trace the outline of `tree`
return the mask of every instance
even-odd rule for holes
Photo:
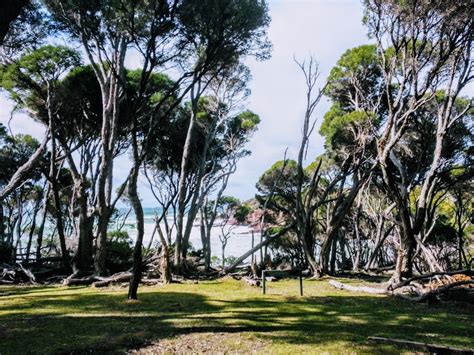
[[[49,177],[55,205],[57,227],[60,240],[64,267],[69,268],[68,252],[66,246],[59,194],[59,189],[57,185],[57,170],[56,159],[57,155],[56,122],[55,118],[57,106],[56,97],[56,85],[60,77],[73,67],[80,64],[79,55],[74,51],[65,47],[56,47],[48,45],[22,56],[16,61],[6,66],[2,73],[2,87],[9,92],[10,96],[19,106],[28,110],[38,107],[38,103],[46,111],[42,113],[46,119],[48,130],[47,135],[51,134],[51,149]],[[37,154],[38,158],[30,163],[30,170],[35,164],[42,153],[41,149],[31,156],[33,157]],[[40,111],[32,114],[41,115]],[[38,148],[45,150],[45,145]]]
[[[190,228],[184,224],[186,193],[185,183],[187,178],[190,161],[190,150],[198,112],[200,99],[208,85],[214,78],[218,78],[225,69],[233,66],[245,56],[252,55],[261,58],[268,57],[269,47],[266,37],[266,29],[269,22],[267,5],[265,1],[249,0],[244,1],[228,0],[217,2],[213,0],[206,0],[197,3],[193,1],[184,1],[178,12],[178,16],[180,20],[180,32],[181,38],[191,43],[192,54],[189,58],[194,68],[193,84],[190,91],[191,115],[183,152],[178,189],[178,207],[177,234],[174,259],[175,265],[178,269],[187,247],[186,242],[189,238]]]
[[[421,245],[423,237],[422,232],[426,230],[427,214],[435,192],[434,186],[437,180],[444,161],[443,154],[446,138],[455,123],[464,117],[471,107],[471,102],[460,110],[455,110],[455,103],[465,86],[472,81],[472,35],[473,25],[472,8],[467,0],[448,4],[437,2],[401,2],[389,0],[368,0],[366,4],[366,14],[365,21],[381,55],[380,66],[382,72],[386,111],[383,117],[383,128],[377,143],[377,160],[387,189],[393,197],[397,207],[401,230],[401,238],[396,270],[392,281],[399,282],[402,277],[411,277],[413,265],[413,252],[416,245]],[[404,166],[400,162],[400,158],[397,149],[402,143],[408,129],[414,120],[418,111],[431,104],[436,118],[435,142],[430,159],[429,169],[426,171],[416,203],[416,211],[412,216],[408,202],[409,191],[406,182]],[[441,98],[437,94],[441,89],[445,93]]]

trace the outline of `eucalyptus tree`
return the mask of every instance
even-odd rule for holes
[[[221,197],[222,197],[228,185],[230,177],[236,172],[238,161],[252,153],[245,147],[252,135],[257,129],[260,122],[259,116],[252,112],[247,110],[227,118],[222,124],[211,148],[208,159],[211,164],[203,179],[200,192],[199,203],[199,207],[201,211],[201,238],[203,246],[205,264],[206,268],[210,268],[211,250],[211,231],[217,216]],[[215,200],[210,202],[211,193]]]
[[[227,186],[230,177],[236,170],[238,161],[251,153],[244,146],[256,130],[261,118],[249,111],[241,111],[249,92],[247,85],[250,75],[248,68],[241,64],[237,63],[221,71],[221,74],[210,81],[208,91],[210,95],[201,99],[203,107],[196,120],[196,129],[203,133],[203,148],[198,152],[196,184],[190,199],[184,236],[183,256],[185,256],[191,230],[195,218],[199,210],[206,206],[201,212],[203,227],[202,241],[205,255],[206,265],[210,266],[210,241],[211,231],[216,215],[216,204],[208,210],[206,201],[215,191],[215,203],[222,196]]]
[[[178,190],[178,209],[177,232],[174,261],[176,268],[180,266],[182,257],[185,253],[186,241],[189,237],[190,229],[185,225],[184,220],[186,209],[186,183],[190,161],[193,133],[195,129],[200,99],[210,82],[229,66],[233,66],[245,56],[255,56],[261,59],[267,58],[269,54],[269,43],[266,37],[266,31],[269,21],[267,5],[265,1],[257,0],[247,0],[243,1],[231,0],[225,0],[217,2],[213,0],[196,1],[188,0],[182,2],[178,12],[181,38],[191,44],[189,48],[191,55],[186,57],[189,66],[194,67],[193,82],[189,93],[191,105],[191,115],[183,152]]]
[[[23,55],[17,60],[5,66],[2,71],[1,80],[1,85],[10,95],[11,99],[15,101],[18,107],[30,111],[30,115],[34,117],[43,116],[47,127],[47,136],[51,135],[50,166],[48,175],[55,204],[56,220],[60,241],[64,267],[68,267],[69,263],[64,232],[63,219],[60,203],[59,190],[57,183],[58,174],[57,163],[57,155],[58,151],[56,133],[56,116],[58,107],[56,99],[57,89],[57,84],[61,76],[67,73],[71,68],[80,64],[80,58],[78,53],[66,47],[48,45]],[[30,157],[40,156],[41,151],[39,150]],[[38,149],[45,148],[46,144],[44,143]],[[31,162],[31,157],[30,161],[33,166],[35,161]],[[45,109],[42,113],[40,108]]]
[[[123,113],[127,118],[129,115],[130,128],[129,132],[131,140],[131,149],[133,164],[131,171],[128,178],[127,190],[127,194],[135,213],[137,225],[137,239],[135,245],[133,256],[133,276],[130,283],[129,293],[128,297],[131,299],[136,299],[138,286],[141,278],[142,268],[142,245],[144,233],[144,215],[142,205],[138,194],[137,185],[138,176],[143,162],[148,152],[152,139],[157,140],[156,132],[151,131],[152,126],[164,118],[172,113],[173,109],[179,102],[176,97],[175,86],[173,82],[167,76],[153,73],[149,75],[148,84],[143,88],[143,71],[127,71],[126,75],[125,96]]]
[[[320,259],[320,268],[323,273],[328,273],[330,264],[332,273],[334,268],[337,239],[342,242],[341,228],[361,189],[365,186],[375,167],[375,133],[378,129],[379,119],[375,112],[383,112],[382,96],[380,92],[381,79],[377,61],[376,47],[371,45],[365,45],[346,51],[331,70],[324,92],[333,101],[330,109],[325,115],[320,128],[320,133],[325,139],[325,144],[327,160],[330,164],[324,171],[329,174],[328,179],[332,190],[328,196],[333,200],[324,206],[328,217],[324,228]]]
[[[413,253],[416,246],[422,246],[423,230],[427,229],[427,214],[435,192],[435,185],[441,171],[446,168],[443,155],[447,138],[454,125],[461,120],[472,107],[472,101],[468,99],[464,107],[457,109],[455,104],[464,89],[473,79],[472,70],[472,38],[474,18],[470,1],[444,2],[415,1],[401,2],[392,0],[369,0],[365,2],[366,10],[365,22],[371,36],[375,40],[380,56],[380,65],[383,81],[382,85],[385,98],[386,113],[383,117],[383,127],[377,141],[377,160],[387,189],[396,203],[401,230],[400,248],[393,281],[400,281],[401,277],[411,277],[413,264]],[[435,139],[429,159],[429,167],[424,174],[416,201],[415,211],[412,215],[408,202],[409,187],[406,183],[405,167],[400,162],[400,150],[408,128],[415,123],[418,111],[430,104],[432,108],[431,113],[435,118],[434,135]],[[439,96],[441,90],[444,94]]]
[[[13,253],[22,251],[22,238],[28,228],[35,224],[40,201],[42,201],[40,183],[42,179],[41,165],[46,163],[46,158],[44,154],[39,165],[29,171],[25,181],[4,199],[1,204],[0,214],[0,242],[3,248],[7,248],[11,249],[13,258]],[[0,159],[2,167],[2,171],[0,174],[0,186],[8,182],[20,166],[24,164],[35,151],[39,145],[39,141],[28,135],[22,135],[10,136],[5,134],[0,145]],[[33,237],[31,229],[29,238]],[[15,260],[9,259],[4,261],[8,262]],[[28,240],[26,246],[28,250]]]
[[[45,0],[45,4],[62,30],[74,40],[80,43],[93,69],[100,88],[102,101],[101,153],[99,173],[97,181],[97,201],[98,221],[95,266],[97,274],[105,274],[105,254],[107,229],[112,210],[113,170],[114,151],[117,140],[121,93],[124,87],[125,71],[124,62],[128,49],[133,46],[144,56],[142,81],[146,82],[147,77],[161,61],[165,49],[163,42],[173,26],[173,14],[178,1],[155,0],[151,1],[97,1],[85,2],[77,0],[65,3],[57,0]]]

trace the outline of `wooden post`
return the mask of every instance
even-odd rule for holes
[[[300,290],[300,296],[303,296],[303,285],[302,272],[300,268],[299,272],[299,276]]]
[[[263,294],[266,294],[266,285],[265,270],[262,270],[262,282],[263,290]]]
[[[252,250],[254,247],[254,232],[252,229]],[[255,262],[254,257],[254,253],[252,253],[251,258],[251,263],[253,264]]]

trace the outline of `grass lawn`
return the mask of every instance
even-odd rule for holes
[[[121,352],[132,349],[142,353],[188,351],[287,353],[328,352],[332,353],[357,352],[399,353],[404,349],[367,342],[369,335],[442,344],[474,349],[474,306],[465,304],[449,304],[437,305],[415,304],[387,297],[334,290],[325,280],[305,282],[305,297],[298,297],[298,281],[291,280],[268,283],[268,295],[262,295],[260,289],[249,286],[242,282],[229,279],[215,281],[152,287],[140,287],[139,302],[126,302],[126,288],[95,289],[88,287],[0,287],[0,354],[44,353]]]

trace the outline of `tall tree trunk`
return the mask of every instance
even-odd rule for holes
[[[162,254],[160,264],[160,270],[164,284],[170,284],[172,281],[172,277],[169,256],[170,258],[169,251],[169,245],[166,240],[163,234],[161,227],[157,224],[157,229],[159,237],[161,242],[162,248]]]
[[[186,208],[186,192],[187,188],[186,183],[191,156],[192,138],[194,131],[196,117],[198,106],[198,99],[195,94],[195,90],[194,85],[191,90],[192,104],[190,120],[184,145],[178,186],[178,198],[177,229],[175,245],[174,265],[176,270],[179,274],[180,270],[183,250],[184,233],[185,233],[184,217]],[[190,217],[188,213],[188,220]]]
[[[36,221],[38,213],[40,209],[42,200],[43,200],[41,195],[37,200],[36,202],[33,210],[32,221],[30,228],[26,250],[26,256],[25,261],[28,263],[30,259],[30,255],[33,236],[35,232],[36,226]]]
[[[79,271],[88,271],[92,265],[93,246],[92,239],[91,221],[88,215],[87,193],[82,178],[81,181],[77,181],[78,184],[76,194],[76,200],[79,206],[79,213],[78,224],[76,234],[77,232],[78,247],[77,254],[75,258],[75,267]]]
[[[63,267],[68,271],[70,267],[69,262],[69,256],[66,244],[64,229],[63,217],[61,207],[61,202],[59,194],[59,188],[57,185],[56,179],[54,176],[50,186],[52,190],[55,209],[55,217],[58,236],[60,244],[60,247]]]
[[[137,291],[141,279],[142,269],[142,248],[144,232],[144,214],[142,205],[138,195],[137,186],[138,169],[136,166],[132,172],[128,186],[128,192],[131,203],[133,207],[136,218],[137,230],[137,235],[133,255],[133,261],[132,276],[130,283],[128,295],[128,299],[137,299]]]
[[[48,184],[46,190],[44,197],[43,204],[41,222],[39,227],[37,236],[36,255],[36,261],[39,261],[41,258],[41,251],[45,226],[47,217],[48,210],[47,212],[48,201],[50,194],[51,191],[50,184]]]
[[[96,247],[95,270],[96,274],[104,276],[107,272],[105,264],[108,227],[111,215],[110,207],[109,178],[112,173],[113,149],[110,145],[114,141],[112,138],[112,125],[116,124],[115,110],[110,107],[105,107],[103,111],[103,120],[104,122],[102,130],[102,144],[101,165],[99,171],[97,186],[98,220]],[[116,96],[113,100],[114,106],[118,106],[118,88],[109,94]]]
[[[102,147],[101,160],[97,182],[97,208],[98,218],[95,261],[94,265],[96,274],[105,276],[107,272],[105,264],[108,226],[112,212],[110,202],[111,204],[114,153],[116,149],[116,141],[118,125],[121,83],[124,75],[124,61],[127,48],[127,37],[116,38],[117,46],[111,56],[111,68],[103,68],[103,62],[92,66],[97,77],[98,77],[101,89],[102,103],[102,117],[101,140]],[[106,76],[96,68],[102,65],[102,70],[107,72]],[[92,58],[91,52],[88,53],[89,58]],[[85,42],[85,49],[89,48]]]
[[[137,190],[137,183],[141,161],[139,159],[139,155],[137,137],[136,121],[134,120],[132,133],[132,150],[134,166],[130,175],[128,186],[128,196],[133,207],[136,219],[137,229],[137,233],[135,245],[133,253],[133,259],[132,276],[130,283],[128,294],[128,299],[137,299],[137,293],[139,284],[141,280],[142,270],[142,248],[144,233],[144,214],[142,205]]]

